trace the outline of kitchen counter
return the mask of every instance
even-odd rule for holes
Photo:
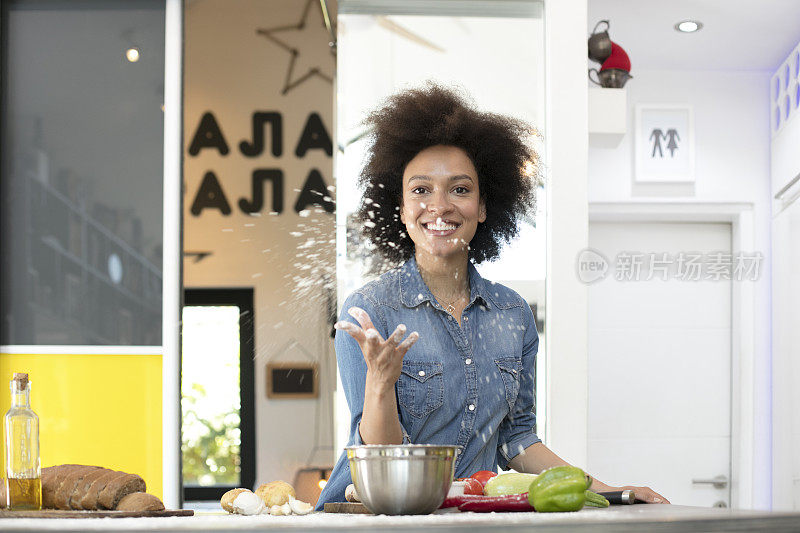
[[[767,531],[800,531],[800,513],[777,513],[669,505],[635,505],[631,506],[615,506],[605,509],[588,508],[576,513],[497,513],[483,514],[440,511],[432,515],[414,516],[384,516],[315,513],[307,516],[272,517],[268,516],[247,517],[215,513],[199,513],[193,517],[150,518],[66,519],[0,519],[0,531],[49,531],[72,532],[108,531],[174,532],[189,531],[284,531],[292,533],[383,529],[396,533],[421,530],[456,531],[530,532],[533,525],[537,533],[592,532],[629,532],[652,531],[656,532]]]

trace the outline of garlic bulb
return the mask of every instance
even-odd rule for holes
[[[354,484],[350,484],[346,487],[345,494],[346,501],[351,502],[360,502],[360,498],[355,488]],[[453,482],[456,483],[458,482]]]
[[[292,513],[299,515],[305,515],[309,513],[313,510],[313,507],[309,504],[293,498],[290,498],[288,504],[290,506]]]
[[[255,494],[249,491],[245,491],[237,495],[232,504],[233,510],[234,513],[244,515],[256,515],[261,513],[265,507],[263,500]]]
[[[274,505],[270,507],[270,514],[274,516],[287,516],[292,514],[292,510],[288,502],[282,505]]]

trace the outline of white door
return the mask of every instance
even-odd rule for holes
[[[589,349],[588,470],[608,484],[649,485],[675,504],[706,506],[730,504],[731,352],[731,281],[715,273],[721,258],[716,253],[731,253],[731,224],[701,223],[592,223],[589,230],[589,246],[607,259],[609,267],[605,277],[592,283],[589,290]],[[727,482],[724,487],[692,480],[709,480],[721,475]],[[698,272],[690,265],[705,261]]]
[[[773,341],[772,345],[773,375],[773,510],[800,510],[800,418],[800,331],[797,307],[800,300],[800,279],[797,274],[800,269],[800,199],[797,199],[774,217],[772,246],[773,258],[772,300],[773,322]]]

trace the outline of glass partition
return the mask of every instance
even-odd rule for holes
[[[429,80],[462,87],[472,97],[479,109],[513,116],[527,121],[541,133],[545,134],[544,27],[542,2],[534,1],[466,2],[455,0],[436,2],[410,2],[342,0],[339,4],[337,53],[337,154],[335,168],[337,187],[337,271],[339,304],[353,291],[368,281],[369,252],[359,240],[354,216],[360,201],[357,179],[366,154],[368,133],[360,124],[367,112],[379,105],[384,98],[404,88],[418,86]],[[540,336],[537,376],[543,376],[545,347],[544,317],[546,262],[546,200],[544,186],[537,187],[537,213],[523,224],[519,237],[507,246],[496,261],[477,265],[483,277],[511,287],[522,295],[534,309]],[[346,403],[339,397],[337,412],[339,420],[349,420]],[[545,379],[537,379],[538,405],[543,406]],[[347,424],[339,424],[337,441],[340,446],[346,442]],[[541,158],[538,165],[545,166],[543,144],[539,138],[537,149]],[[543,428],[543,415],[537,420]]]
[[[0,253],[2,257],[0,292],[0,345],[161,345],[162,339],[162,202],[164,135],[165,2],[148,0],[82,1],[15,0],[2,2],[2,155],[0,173]]]

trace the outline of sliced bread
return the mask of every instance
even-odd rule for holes
[[[80,468],[73,469],[69,474],[65,475],[62,481],[55,492],[54,500],[55,508],[65,510],[70,510],[70,499],[74,491],[76,486],[85,475],[101,467],[85,465]]]
[[[80,508],[84,510],[98,510],[98,497],[100,493],[105,487],[110,480],[123,473],[111,470],[107,470],[105,473],[94,480],[87,490],[85,495],[79,501]]]
[[[116,510],[121,511],[161,511],[165,509],[164,505],[159,498],[153,495],[142,492],[134,492],[123,497],[116,506]]]
[[[84,467],[86,465],[66,464],[43,468],[42,471],[42,508],[55,508],[55,494],[65,476],[77,469]]]
[[[102,491],[98,494],[98,508],[114,510],[121,499],[126,495],[137,492],[146,492],[146,485],[143,479],[139,476],[135,474],[122,473],[123,475],[110,479]]]
[[[80,510],[83,508],[80,504],[81,500],[86,494],[94,481],[102,476],[106,475],[111,470],[104,468],[98,468],[87,473],[81,478],[75,486],[69,498],[68,504],[70,509],[76,510]]]

